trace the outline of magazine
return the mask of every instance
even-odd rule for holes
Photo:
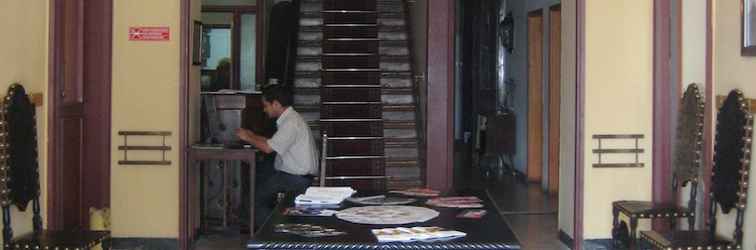
[[[379,242],[401,242],[424,241],[437,241],[454,239],[466,236],[466,233],[458,231],[450,230],[438,227],[413,227],[409,228],[403,227],[397,227],[395,228],[390,228],[376,229],[370,230]]]

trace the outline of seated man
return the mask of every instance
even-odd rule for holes
[[[277,132],[269,139],[256,134],[249,130],[241,128],[236,131],[237,137],[253,145],[264,153],[269,154],[275,151],[277,153],[274,165],[275,170],[271,176],[261,176],[258,187],[255,193],[255,226],[259,227],[271,214],[275,197],[278,192],[303,192],[312,182],[313,178],[318,172],[318,160],[317,151],[310,129],[305,121],[291,106],[293,102],[293,97],[290,91],[280,85],[271,85],[263,90],[263,105],[264,111],[270,118],[276,118]]]

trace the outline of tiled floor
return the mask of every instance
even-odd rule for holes
[[[504,175],[494,180],[482,180],[476,171],[466,171],[469,173],[458,173],[462,175],[458,180],[465,180],[457,183],[458,187],[487,189],[489,195],[496,205],[499,211],[515,233],[525,250],[563,250],[570,249],[558,240],[557,217],[557,196],[545,194],[537,184],[530,184],[522,182],[516,177],[509,175]],[[195,250],[232,250],[243,249],[248,238],[233,232],[226,232],[202,237],[196,243]]]

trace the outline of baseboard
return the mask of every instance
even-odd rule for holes
[[[177,239],[173,238],[112,238],[112,249],[115,250],[178,250],[179,248]]]
[[[574,242],[573,238],[566,234],[564,231],[560,230],[559,229],[558,237],[560,241],[561,242],[572,250],[574,250]]]

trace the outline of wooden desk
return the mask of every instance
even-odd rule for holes
[[[191,165],[196,166],[198,161],[207,160],[222,160],[226,161],[235,160],[247,161],[249,168],[249,182],[250,215],[249,219],[250,227],[250,236],[254,235],[254,217],[255,211],[254,206],[255,184],[255,155],[258,150],[254,148],[246,148],[236,149],[224,148],[220,146],[216,147],[193,145],[188,150],[188,158]],[[224,187],[224,192],[227,192],[228,187]],[[226,219],[224,217],[224,227],[226,223]],[[227,169],[223,171],[227,174]]]

